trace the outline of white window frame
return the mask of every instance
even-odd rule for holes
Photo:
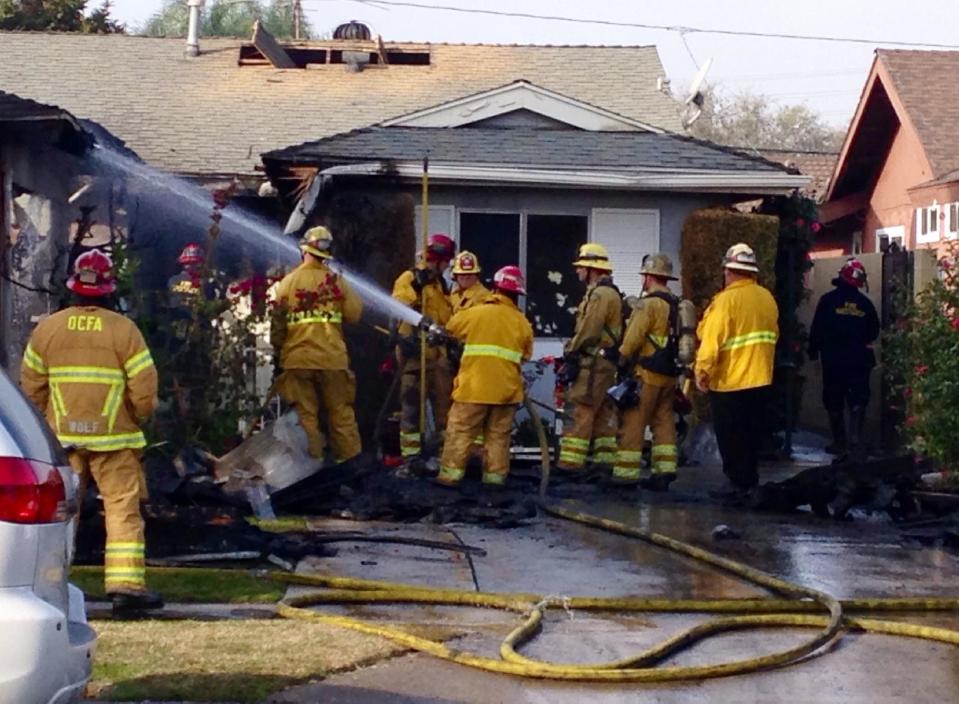
[[[946,216],[946,223],[944,235],[944,239],[951,240],[959,238],[959,201],[954,201],[944,205]]]
[[[661,210],[656,208],[591,208],[588,226],[588,242],[598,242],[595,230],[596,215],[625,215],[629,216],[642,215],[652,215],[655,219],[655,228],[656,236],[652,251],[647,254],[654,254],[661,251],[662,237],[662,219]],[[626,295],[639,295],[639,290],[631,290],[626,282],[620,284],[621,288]],[[636,261],[634,270],[629,274],[637,274],[641,263]],[[624,279],[628,281],[631,277],[620,276],[620,280]]]
[[[922,208],[916,208],[916,240],[917,244],[925,244],[938,242],[940,238],[940,219],[941,207],[935,200],[932,205]]]
[[[902,250],[906,250],[905,231],[905,227],[900,225],[875,229],[875,252],[882,253],[881,242],[884,236],[890,244],[894,241],[898,241]]]

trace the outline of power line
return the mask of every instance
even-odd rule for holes
[[[474,8],[468,8],[444,5],[435,5],[405,0],[350,0],[354,2],[372,7],[406,7],[419,9],[550,21],[656,30],[687,34],[694,33],[759,38],[769,38],[812,41],[908,47],[920,47],[944,49],[959,49],[959,44],[948,44],[929,42],[898,41],[858,37],[825,36],[783,33],[700,28],[677,25],[663,25],[622,21],[585,18]]]

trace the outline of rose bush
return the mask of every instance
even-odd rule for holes
[[[901,300],[896,308],[901,312],[895,324],[885,333],[883,341],[883,360],[894,397],[893,410],[899,410],[902,418],[901,430],[908,445],[918,454],[934,461],[941,468],[955,473],[959,468],[959,269],[955,266],[959,252],[959,243],[953,243],[939,262],[939,277],[911,300]]]

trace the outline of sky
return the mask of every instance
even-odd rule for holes
[[[353,19],[363,21],[387,41],[548,44],[656,45],[675,94],[683,96],[700,66],[712,59],[706,82],[728,93],[747,92],[764,94],[781,104],[805,104],[817,111],[827,123],[844,129],[852,115],[877,47],[899,48],[888,42],[909,42],[948,45],[959,49],[959,2],[952,0],[807,0],[792,3],[781,0],[519,0],[416,0],[425,4],[692,28],[866,39],[864,43],[816,41],[760,37],[746,37],[494,16],[374,4],[358,0],[302,0],[305,14],[316,31],[329,32],[338,24]],[[135,29],[163,5],[163,0],[113,0],[113,16]]]

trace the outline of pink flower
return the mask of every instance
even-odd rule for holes
[[[913,427],[915,426],[917,422],[917,418],[915,416],[911,415],[906,418],[905,422],[905,426],[908,427]]]
[[[810,227],[811,231],[814,233],[818,233],[822,228],[822,224],[819,222],[813,222]]]
[[[955,316],[951,321],[951,326],[954,330],[959,331],[959,316]]]
[[[923,376],[929,369],[928,365],[922,364],[915,366],[914,371],[917,376]]]

